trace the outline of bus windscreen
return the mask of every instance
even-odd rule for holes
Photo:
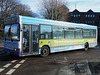
[[[15,25],[6,25],[5,28],[5,40],[19,40],[19,34],[20,36],[19,32],[20,33],[19,29],[19,25],[17,24],[13,24]]]

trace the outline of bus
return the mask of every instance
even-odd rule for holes
[[[66,51],[73,50],[82,49],[89,50],[87,49],[93,47],[97,46],[97,26],[88,25],[84,24],[80,24],[67,22],[51,20],[36,18],[24,16],[16,15],[18,16],[15,16],[9,17],[4,20],[5,28],[4,32],[5,36],[4,43],[4,49],[8,51],[12,54],[16,55],[20,57],[21,56],[36,55],[47,56],[51,53]]]

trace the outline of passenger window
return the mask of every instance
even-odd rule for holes
[[[88,29],[83,29],[83,37],[86,38],[90,38],[91,37],[90,34],[90,30]]]
[[[53,26],[53,39],[64,39],[64,27],[59,27]]]
[[[48,25],[40,25],[40,39],[51,39],[52,37],[51,38],[52,27]]]
[[[78,28],[76,28],[75,31],[75,38],[77,39],[81,39],[82,37],[82,29]]]
[[[94,30],[91,30],[91,36],[92,38],[96,38],[96,30],[92,29]]]
[[[65,30],[65,39],[74,39],[74,33],[75,29],[74,28],[70,28],[66,27]]]

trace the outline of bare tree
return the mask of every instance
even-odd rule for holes
[[[0,0],[0,25],[2,26],[4,23],[4,19],[7,17],[11,16],[12,14],[15,15],[19,15],[30,16],[34,16],[34,14],[33,13],[27,5],[24,5],[20,4],[18,0]]]
[[[62,12],[61,13],[60,9],[64,4],[64,0],[41,0],[41,7],[39,7],[39,10],[43,12],[41,14],[44,18],[49,19],[58,20],[58,19],[62,17],[62,16],[59,15],[63,15],[61,14],[68,12],[69,10]],[[66,8],[67,8],[67,7],[66,6]],[[63,16],[63,17],[64,17],[65,16]]]
[[[26,16],[35,17],[35,13],[32,12],[30,8],[31,7],[29,7],[26,5],[20,4],[15,7],[17,8],[13,10],[14,15],[21,15]]]
[[[0,19],[1,17],[1,22],[5,21],[4,20],[4,19],[12,14],[11,12],[14,8],[15,10],[16,5],[18,5],[18,2],[14,0],[1,0],[0,3],[1,14]],[[1,23],[1,24],[2,24],[3,23]]]

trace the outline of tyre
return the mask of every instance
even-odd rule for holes
[[[44,57],[49,55],[49,48],[46,46],[44,46],[41,50],[41,56]]]
[[[85,43],[85,50],[86,52],[89,48],[89,44],[87,43]]]

